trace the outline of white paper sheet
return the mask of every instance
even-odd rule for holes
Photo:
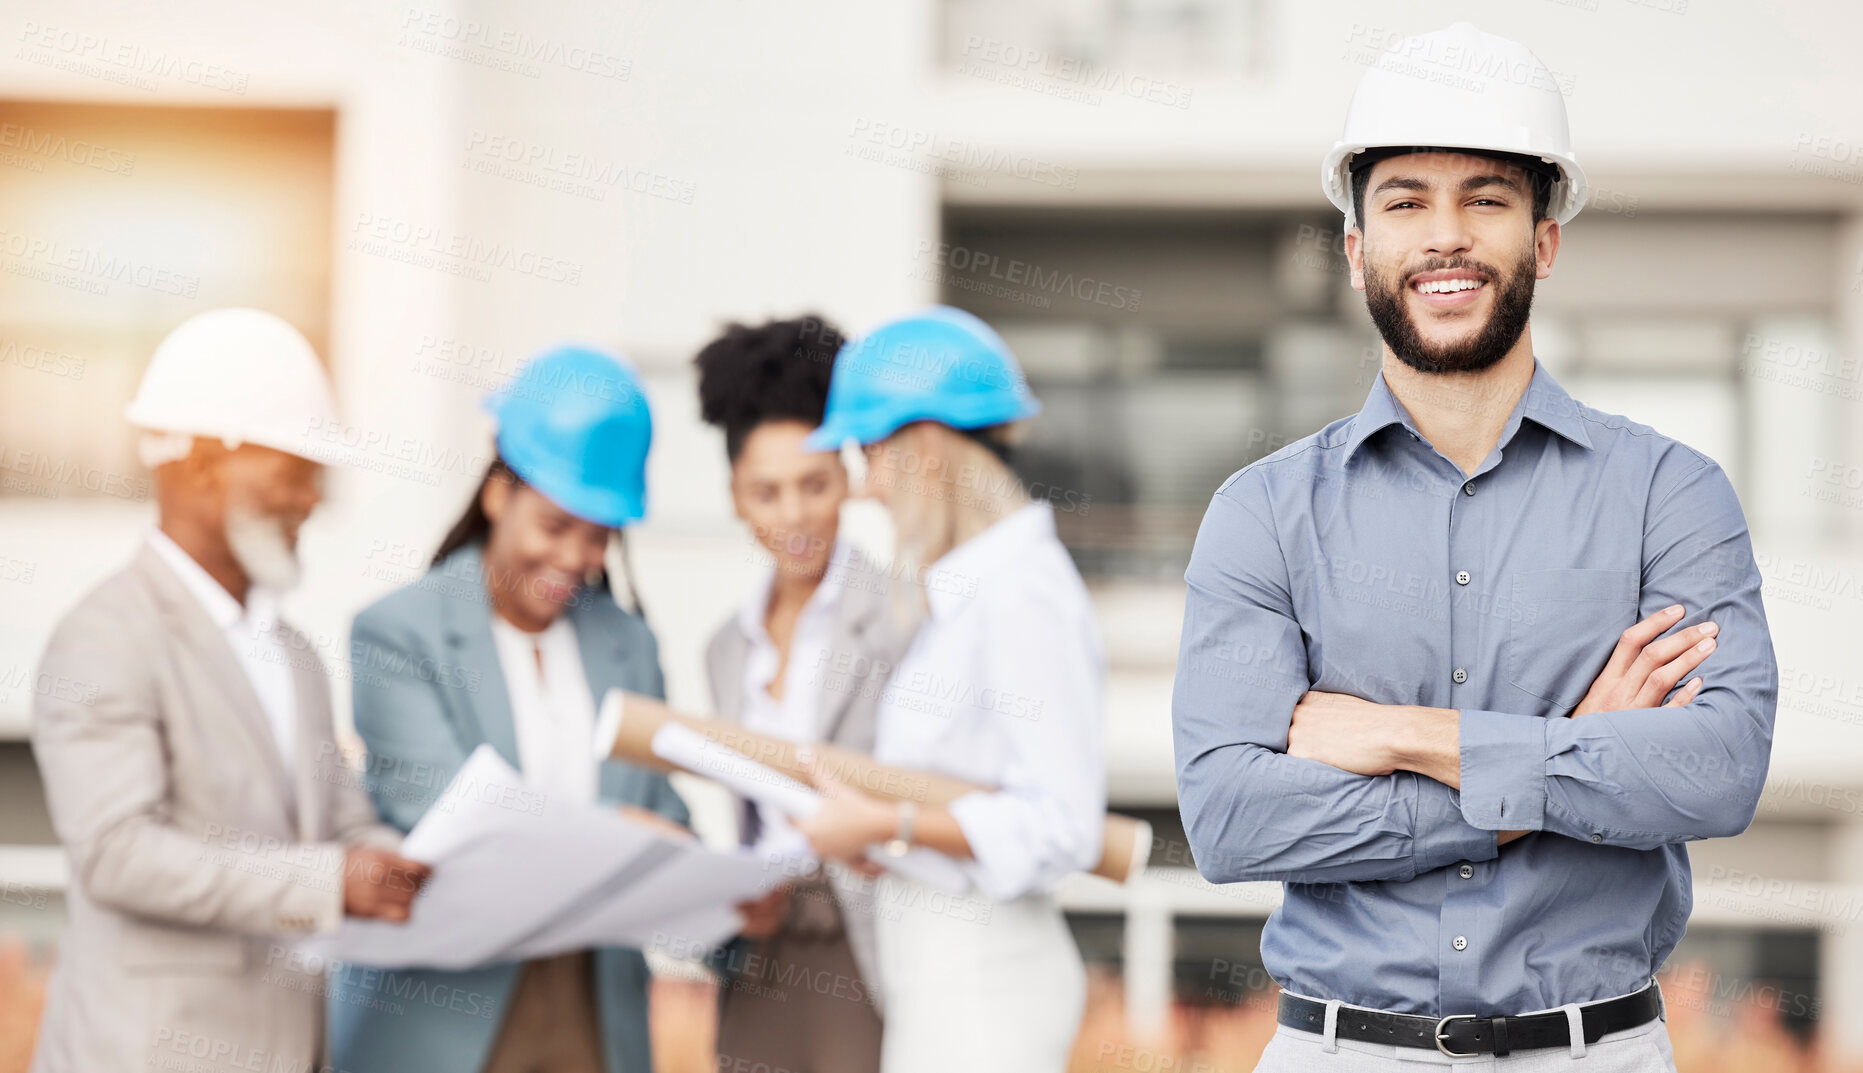
[[[407,924],[348,919],[336,934],[307,941],[311,953],[342,962],[394,968],[460,968],[604,945],[643,946],[657,937],[697,954],[734,933],[739,923],[732,907],[783,880],[783,872],[747,855],[715,853],[694,842],[660,834],[605,807],[554,797],[531,788],[490,746],[481,744],[404,842],[402,854],[433,866],[433,874],[414,903]]]
[[[676,957],[694,957],[737,931],[740,925],[734,904],[753,899],[782,882],[789,874],[782,868],[746,853],[716,853],[685,845],[659,859],[648,878],[608,892],[589,911],[565,914],[546,931],[515,944],[512,956],[529,957],[599,945],[619,945],[658,950]]]

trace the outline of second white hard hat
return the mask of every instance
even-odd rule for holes
[[[251,443],[310,458],[313,438],[337,420],[329,379],[311,344],[297,329],[273,314],[251,308],[226,308],[196,315],[175,328],[158,346],[124,415],[133,424],[149,432],[220,439],[230,447]],[[158,448],[143,451],[144,462],[152,466],[187,453]]]
[[[1572,149],[1562,89],[1552,73],[1526,46],[1459,22],[1443,30],[1406,39],[1384,53],[1362,77],[1349,109],[1343,133],[1326,157],[1321,170],[1322,186],[1329,200],[1345,214],[1347,228],[1357,226],[1353,212],[1350,167],[1353,156],[1371,148],[1428,147],[1509,153],[1536,158],[1559,170],[1548,205],[1548,215],[1563,226],[1584,206],[1588,187]]]

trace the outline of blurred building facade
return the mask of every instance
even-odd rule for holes
[[[1175,817],[1168,703],[1189,543],[1212,490],[1233,470],[1357,408],[1379,367],[1376,338],[1346,277],[1340,226],[1316,179],[1360,71],[1404,36],[1462,17],[1531,45],[1556,73],[1595,192],[1540,291],[1533,327],[1539,357],[1579,399],[1671,433],[1716,458],[1731,474],[1752,522],[1783,677],[1774,759],[1761,817],[1743,837],[1693,846],[1697,904],[1687,948],[1731,1001],[1766,993],[1788,1022],[1863,1007],[1863,681],[1854,657],[1863,598],[1863,137],[1851,108],[1863,81],[1844,44],[1860,17],[1837,4],[1784,4],[1765,21],[1673,0],[1549,0],[1467,13],[1454,4],[1297,4],[1287,0],[924,0],[892,6],[824,0],[805,9],[709,2],[557,11],[501,0],[374,5],[181,3],[157,15],[126,6],[65,4],[24,11],[0,93],[0,561],[0,928],[51,942],[64,878],[24,738],[33,691],[84,686],[37,681],[33,669],[52,622],[127,555],[154,512],[120,410],[159,336],[191,312],[237,302],[274,308],[305,330],[331,362],[344,424],[305,432],[335,458],[328,502],[306,530],[307,582],[290,604],[347,698],[347,618],[376,595],[413,579],[478,479],[491,449],[476,399],[544,345],[575,338],[622,349],[646,371],[658,419],[650,522],[630,538],[676,705],[706,708],[700,647],[764,566],[729,510],[722,443],[697,421],[689,357],[723,322],[818,310],[852,329],[931,300],[971,308],[1004,331],[1046,405],[1023,460],[1094,591],[1112,667],[1108,734],[1111,801],[1155,822],[1154,872],[1126,889],[1083,878],[1066,892],[1084,950],[1121,976],[1134,1031],[1162,1026],[1173,1004],[1235,1003],[1265,985],[1255,945],[1278,896],[1272,885],[1210,886],[1197,877]],[[885,525],[865,506],[848,517],[861,541],[884,549]],[[1833,1016],[1825,1028],[1863,1052],[1863,1029]],[[1456,78],[1506,77],[1452,60]]]

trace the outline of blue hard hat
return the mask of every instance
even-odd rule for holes
[[[519,477],[569,513],[604,526],[619,527],[646,516],[645,468],[653,427],[646,394],[636,371],[625,361],[588,348],[564,345],[530,359],[508,385],[485,397],[484,407],[497,421],[496,444],[501,457]]]
[[[804,442],[810,450],[835,450],[850,438],[864,445],[880,441],[909,423],[926,419],[959,429],[977,429],[1032,416],[1041,409],[1012,353],[999,335],[978,317],[950,307],[938,306],[886,323],[865,336],[844,345],[836,356],[823,423]]]

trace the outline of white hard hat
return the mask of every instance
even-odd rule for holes
[[[329,379],[311,344],[298,330],[276,315],[251,308],[226,308],[196,315],[175,328],[158,346],[124,415],[133,424],[158,436],[144,438],[143,461],[151,467],[184,456],[192,437],[218,438],[232,448],[248,442],[308,458],[314,432],[337,419]]]
[[[1435,33],[1407,38],[1385,53],[1362,77],[1350,106],[1342,136],[1327,155],[1321,170],[1322,186],[1329,200],[1345,214],[1347,228],[1354,227],[1350,166],[1353,156],[1371,148],[1426,147],[1508,153],[1539,159],[1559,171],[1548,205],[1548,215],[1562,225],[1575,216],[1586,202],[1587,185],[1571,146],[1563,94],[1551,71],[1527,47],[1460,22]]]

